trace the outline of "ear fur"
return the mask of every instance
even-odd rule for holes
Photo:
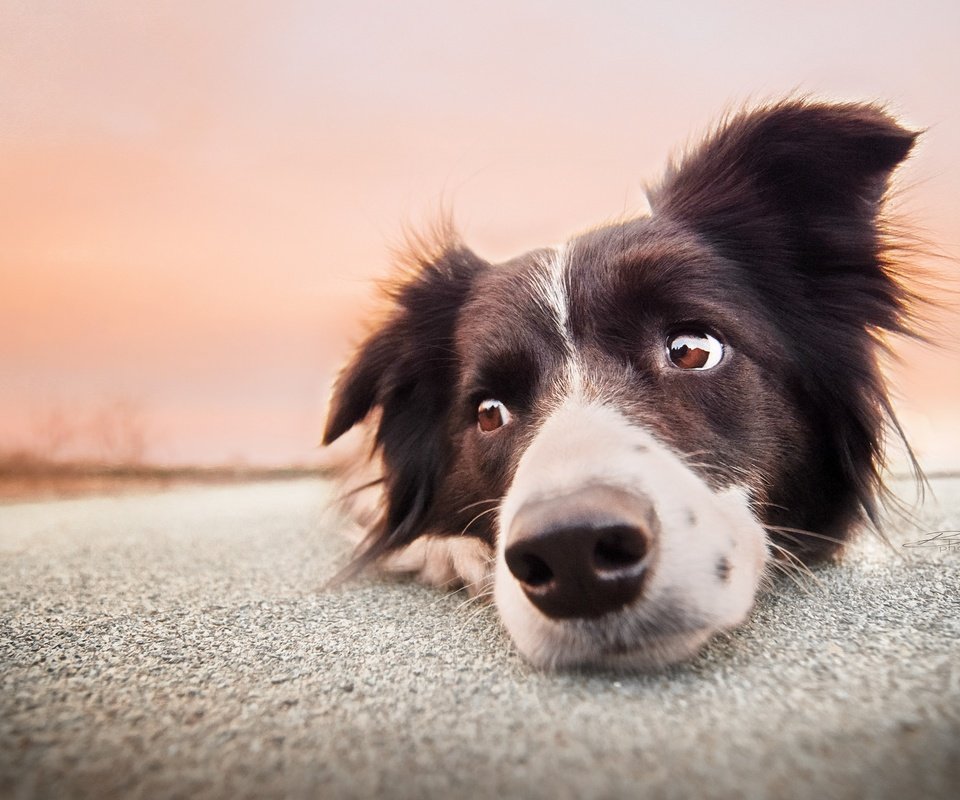
[[[734,260],[763,269],[773,258],[813,276],[840,272],[877,273],[879,251],[877,217],[891,172],[909,153],[918,135],[901,127],[879,107],[866,104],[825,104],[799,100],[785,102],[733,117],[669,172],[650,198],[654,213],[681,221],[695,228],[704,238]]]
[[[918,135],[901,127],[880,107],[867,104],[827,104],[796,99],[732,117],[679,164],[672,167],[651,197],[653,213],[691,229],[720,255],[742,266],[786,334],[804,380],[796,390],[798,405],[830,439],[831,464],[810,464],[822,474],[832,473],[846,485],[869,520],[876,522],[875,496],[884,491],[881,475],[885,423],[899,431],[876,360],[882,331],[911,334],[908,318],[913,295],[898,281],[880,213],[891,173],[908,156]],[[844,531],[855,508],[837,528]]]
[[[448,460],[445,419],[457,380],[458,367],[453,341],[457,316],[485,262],[451,238],[435,249],[435,255],[412,255],[410,276],[388,291],[392,308],[385,322],[367,338],[336,382],[323,439],[324,444],[330,444],[378,408],[379,412],[374,442],[384,463],[383,487],[386,506],[382,519],[371,531],[353,571],[423,534],[423,524],[436,488]]]

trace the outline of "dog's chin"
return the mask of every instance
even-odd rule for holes
[[[621,671],[642,671],[655,670],[694,658],[716,631],[708,627],[694,628],[669,634],[650,635],[634,639],[609,639],[601,630],[597,635],[583,630],[559,639],[553,637],[535,642],[514,636],[514,640],[524,657],[535,666],[549,670],[577,669],[582,668]]]
[[[703,646],[716,633],[710,627],[692,629],[667,635],[651,636],[636,642],[616,643],[594,657],[581,662],[565,662],[557,664],[555,668],[589,667],[619,671],[654,670],[691,659],[697,655]]]
[[[747,618],[754,604],[759,574],[752,592],[741,591],[738,603],[709,611],[695,608],[665,594],[655,601],[642,601],[596,618],[554,619],[545,615],[532,605],[502,562],[496,566],[494,578],[494,600],[504,625],[519,652],[534,666],[544,669],[598,668],[620,671],[658,669],[694,658],[707,642],[717,634],[737,627]]]
[[[504,614],[502,595],[497,594],[497,602],[507,630],[520,653],[534,666],[549,670],[579,668],[591,668],[619,670],[654,670],[693,658],[716,633],[735,626],[741,619],[728,625],[719,625],[689,620],[659,632],[654,622],[638,615],[635,610],[625,609],[594,620],[550,620],[534,610],[524,615]]]
[[[696,656],[704,645],[715,633],[708,628],[698,630],[692,630],[667,636],[652,637],[631,648],[625,645],[623,651],[604,652],[597,658],[578,664],[557,664],[558,669],[582,666],[619,671],[652,670],[661,668],[688,660]]]

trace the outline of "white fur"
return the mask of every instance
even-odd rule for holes
[[[532,286],[536,299],[543,308],[547,310],[562,341],[566,358],[566,367],[561,376],[556,388],[557,393],[563,395],[569,394],[578,395],[584,390],[584,375],[577,356],[577,351],[569,325],[569,309],[568,274],[570,266],[569,255],[569,245],[565,244],[550,248],[541,259],[540,268],[533,272]]]
[[[541,268],[534,271],[532,276],[533,288],[536,298],[552,317],[557,330],[567,347],[568,351],[572,352],[573,347],[569,332],[569,319],[568,308],[569,300],[567,288],[568,252],[567,245],[559,245],[547,251],[546,256],[541,259]]]
[[[471,596],[486,595],[492,578],[493,553],[489,545],[475,537],[462,535],[456,536],[424,535],[410,545],[387,558],[382,564],[382,568],[390,572],[413,574],[423,583],[450,590],[464,588]]]
[[[570,398],[548,418],[524,454],[501,508],[495,579],[495,600],[505,625],[522,653],[536,664],[551,666],[589,662],[636,666],[671,661],[693,653],[714,632],[740,624],[750,610],[766,561],[765,533],[751,513],[745,492],[736,489],[717,495],[671,451],[611,407]],[[652,501],[661,526],[657,556],[640,599],[622,611],[593,620],[553,620],[534,607],[507,568],[504,556],[513,519],[525,502],[559,497],[588,485],[605,485],[641,494]],[[657,618],[680,601],[684,616],[698,622],[690,631],[656,634]],[[724,556],[731,566],[729,581],[718,580],[715,565]]]

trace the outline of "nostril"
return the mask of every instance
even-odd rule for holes
[[[512,563],[508,565],[516,578],[521,582],[531,587],[540,587],[546,585],[554,578],[554,574],[547,563],[540,557],[532,553],[521,553]]]
[[[631,567],[641,562],[647,554],[647,538],[640,529],[629,526],[609,526],[600,532],[593,549],[593,567],[600,572],[615,571]]]

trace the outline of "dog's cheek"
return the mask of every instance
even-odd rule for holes
[[[506,435],[492,434],[493,441],[488,441],[478,431],[473,430],[452,437],[451,451],[456,455],[439,489],[429,520],[429,528],[481,539],[491,548],[495,545],[498,516],[501,512],[501,505],[516,465],[516,439],[512,430]]]
[[[658,499],[657,509],[663,525],[659,563],[655,566],[647,592],[648,600],[655,603],[679,597],[692,616],[701,620],[715,631],[732,628],[742,623],[752,609],[766,561],[766,534],[751,512],[746,490],[737,486],[716,494],[692,475],[681,481],[682,470],[671,475],[670,464],[664,463],[659,470],[651,471],[647,478],[649,491]]]

